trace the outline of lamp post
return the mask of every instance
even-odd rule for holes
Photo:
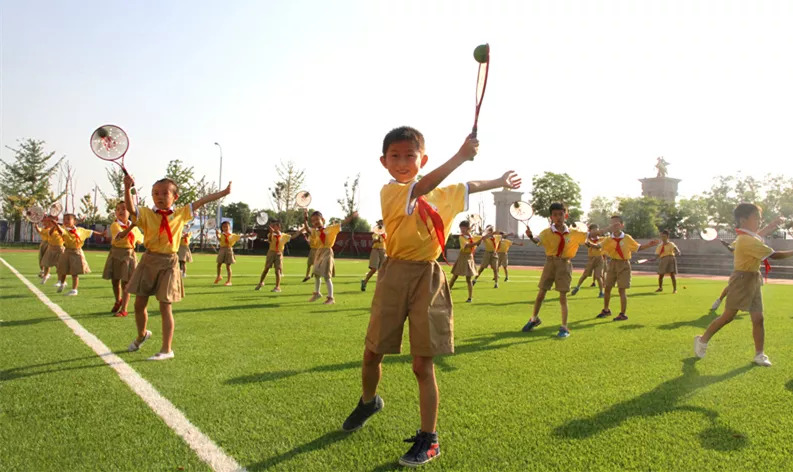
[[[218,190],[220,190],[222,186],[222,160],[223,158],[221,145],[217,142],[213,143],[219,148],[220,156],[220,164],[219,173],[218,186]],[[218,205],[217,209],[216,220],[219,228],[221,223],[222,211],[222,206],[220,201],[218,201]]]

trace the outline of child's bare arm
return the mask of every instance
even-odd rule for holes
[[[358,212],[356,211],[352,212],[346,219],[341,222],[341,225],[345,225],[350,223],[354,218],[358,217]]]
[[[637,251],[641,251],[650,248],[657,246],[660,242],[659,240],[653,240],[640,246],[637,250]]]
[[[447,177],[456,169],[465,162],[472,159],[477,154],[479,142],[476,138],[469,135],[457,153],[446,162],[423,177],[414,185],[411,196],[411,200],[425,195],[434,189]]]
[[[468,181],[468,187],[469,193],[476,193],[503,187],[513,189],[519,188],[522,182],[518,175],[512,170],[506,172],[499,178],[486,181]]]
[[[223,190],[207,195],[197,201],[193,203],[193,210],[194,212],[201,207],[206,204],[219,199],[225,196],[230,194],[231,190],[231,182],[229,182],[227,187]]]
[[[789,250],[785,251],[779,251],[775,252],[768,258],[772,259],[784,259],[788,258],[793,257],[793,250]]]
[[[784,217],[780,216],[771,222],[766,226],[759,230],[757,234],[762,237],[766,237],[774,232],[784,221]]]

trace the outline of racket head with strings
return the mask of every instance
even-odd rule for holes
[[[381,236],[385,233],[385,229],[383,225],[376,224],[372,226],[371,231],[373,233],[377,235]]]
[[[266,225],[269,220],[269,215],[265,212],[261,212],[257,214],[256,219],[256,223],[259,225]]]
[[[125,155],[129,148],[129,140],[125,131],[116,125],[106,124],[98,128],[92,133],[90,141],[90,146],[95,155],[101,159],[107,161],[116,161]]]
[[[478,120],[481,107],[486,88],[489,69],[490,57],[490,48],[488,43],[475,48],[475,58],[478,63],[478,69],[476,90],[475,115],[474,125],[472,129],[472,136],[476,138],[478,127]],[[481,49],[485,52],[480,52]]]
[[[58,217],[61,213],[63,210],[62,204],[58,202],[54,202],[50,207],[48,211],[50,216],[54,217]]]
[[[298,207],[303,208],[307,208],[311,204],[312,198],[311,194],[307,191],[301,191],[296,194],[295,199],[295,203]]]
[[[206,220],[205,224],[205,228],[209,230],[213,230],[217,228],[217,222],[214,218],[210,218]]]
[[[523,201],[516,201],[510,205],[509,211],[511,216],[517,220],[522,221],[527,221],[531,219],[534,214],[531,204]]]
[[[700,236],[702,240],[707,241],[713,241],[718,238],[718,231],[714,228],[706,228],[700,231]]]
[[[44,210],[38,205],[34,205],[24,210],[24,215],[27,220],[33,223],[39,224],[43,220],[46,215]]]

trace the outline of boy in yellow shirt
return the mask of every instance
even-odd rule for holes
[[[677,265],[676,256],[679,256],[681,253],[679,249],[674,243],[669,241],[670,233],[668,229],[661,232],[661,244],[656,250],[656,256],[658,260],[658,282],[659,286],[656,292],[662,292],[664,275],[669,273],[673,288],[673,293],[677,293],[676,275],[677,271]]]
[[[507,239],[511,234],[505,235],[502,232],[502,239],[498,247],[498,267],[504,269],[505,275],[504,282],[509,282],[508,266],[509,262],[508,253],[509,250],[513,245],[518,246],[524,246],[524,243]]]
[[[41,285],[45,284],[50,277],[50,271],[52,267],[56,267],[60,256],[64,251],[63,239],[60,233],[55,230],[57,223],[57,218],[48,217],[41,221],[44,225],[44,231],[48,242],[47,249],[42,259],[41,263],[43,270]],[[59,282],[55,283],[56,288],[60,286]]]
[[[71,274],[72,280],[72,288],[65,296],[76,296],[78,293],[79,275],[91,272],[84,255],[82,249],[86,239],[91,237],[95,234],[100,235],[104,234],[85,228],[75,227],[76,217],[74,214],[64,214],[64,227],[57,225],[53,229],[63,237],[64,252],[60,254],[57,266],[58,279],[57,292],[59,293],[64,289],[66,276]]]
[[[606,237],[598,244],[602,249],[604,254],[610,258],[605,281],[604,308],[597,316],[597,318],[605,318],[611,316],[609,306],[612,289],[616,285],[619,291],[621,311],[618,316],[613,318],[614,321],[623,321],[628,319],[626,314],[627,306],[627,290],[631,284],[631,266],[630,261],[632,253],[659,245],[659,240],[653,240],[643,245],[634,240],[631,236],[624,233],[624,222],[620,215],[611,216],[611,236]]]
[[[386,256],[385,246],[387,238],[386,233],[379,234],[373,233],[372,236],[373,243],[369,260],[369,271],[361,281],[361,291],[365,291],[369,280],[380,267],[384,261]],[[381,230],[384,229],[383,220],[378,220],[376,224]]]
[[[722,315],[710,323],[703,334],[694,338],[694,351],[697,357],[701,358],[705,356],[708,342],[720,329],[733,320],[738,311],[749,311],[752,322],[752,331],[756,353],[753,360],[758,365],[767,367],[773,365],[764,351],[764,324],[762,290],[763,280],[760,270],[761,265],[769,259],[782,259],[793,257],[793,251],[775,251],[764,244],[762,236],[757,233],[762,219],[762,212],[759,206],[749,203],[741,203],[733,211],[738,228],[735,233],[739,233],[734,244],[734,270],[729,281],[725,309]]]
[[[547,292],[555,285],[555,289],[559,292],[559,298],[561,310],[561,325],[557,334],[558,338],[565,338],[571,336],[567,324],[568,314],[567,293],[570,289],[572,278],[572,264],[571,260],[576,254],[580,245],[586,241],[587,233],[570,228],[564,223],[567,216],[567,210],[564,204],[557,202],[550,204],[551,226],[543,230],[538,237],[534,237],[531,231],[527,226],[526,234],[534,243],[545,248],[546,260],[538,287],[539,291],[533,306],[533,314],[521,331],[528,332],[542,323],[538,315]]]
[[[217,268],[217,275],[214,284],[217,284],[222,278],[220,274],[222,265],[226,264],[227,280],[224,285],[227,286],[232,286],[232,272],[231,265],[236,262],[233,247],[241,238],[241,234],[234,234],[230,232],[230,224],[227,220],[221,223],[221,231],[216,230],[216,236],[219,242],[219,250],[216,258]]]
[[[584,271],[579,280],[576,287],[571,290],[571,296],[576,295],[580,289],[584,281],[591,275],[593,278],[593,287],[596,282],[599,289],[599,298],[603,298],[603,279],[604,259],[602,254],[602,250],[598,245],[600,238],[599,228],[597,224],[591,224],[588,228],[589,230],[587,239],[585,243],[588,249],[588,261]]]
[[[172,303],[180,301],[184,296],[183,278],[179,275],[178,250],[183,230],[199,208],[207,204],[231,193],[231,181],[224,190],[203,197],[194,203],[178,208],[172,207],[179,196],[179,189],[175,182],[166,178],[153,183],[151,196],[155,209],[136,206],[133,202],[130,189],[134,186],[134,181],[130,175],[125,175],[124,179],[126,208],[132,217],[132,221],[142,232],[146,250],[128,284],[128,292],[136,295],[135,304],[135,316],[138,335],[128,347],[129,352],[137,351],[144,342],[151,337],[152,333],[146,329],[148,318],[147,306],[150,296],[155,296],[159,303],[163,335],[162,343],[160,351],[148,359],[155,361],[170,359],[174,357],[172,346],[174,323]],[[123,239],[128,234],[129,228],[119,233]]]
[[[465,277],[468,290],[468,296],[466,303],[472,303],[473,285],[473,278],[477,273],[474,257],[476,249],[483,240],[483,236],[471,235],[470,230],[470,221],[464,220],[459,224],[460,232],[459,240],[460,250],[459,255],[451,271],[452,275],[449,285],[451,291],[458,277],[463,276]]]
[[[190,246],[190,241],[192,237],[190,230],[190,226],[186,225],[183,231],[178,252],[179,265],[182,277],[187,277],[186,268],[186,263],[193,261]]]
[[[480,267],[473,281],[474,286],[482,272],[489,266],[493,272],[494,288],[498,288],[499,260],[498,250],[502,239],[502,233],[496,232],[492,226],[487,226],[485,229],[485,235],[482,239],[484,243],[484,253]]]
[[[469,193],[480,192],[501,187],[518,188],[521,181],[511,170],[496,180],[476,181],[439,188],[439,184],[457,168],[476,155],[478,146],[476,138],[469,136],[455,156],[417,181],[416,176],[427,161],[423,135],[413,128],[402,127],[390,131],[384,139],[380,161],[394,179],[382,188],[380,195],[383,219],[390,234],[386,260],[379,271],[366,338],[362,370],[362,394],[356,407],[342,425],[344,431],[355,431],[383,407],[383,401],[376,393],[381,375],[383,355],[400,353],[404,322],[409,318],[410,341],[414,372],[419,386],[421,425],[415,436],[408,439],[414,445],[398,460],[401,465],[416,466],[428,462],[440,454],[436,429],[439,396],[434,370],[433,356],[453,353],[453,315],[451,297],[444,271],[436,260],[442,253],[455,215],[467,209]]]
[[[355,211],[342,222],[325,227],[325,220],[321,212],[317,211],[312,213],[310,220],[311,226],[309,240],[314,241],[317,247],[313,264],[314,286],[314,290],[312,296],[308,301],[312,302],[319,300],[322,296],[320,289],[321,285],[321,280],[324,280],[328,294],[324,304],[330,305],[335,303],[334,292],[332,277],[335,276],[335,262],[333,248],[342,225],[346,225],[359,215]]]
[[[291,234],[285,234],[281,232],[281,225],[279,220],[275,219],[269,221],[269,237],[268,235],[269,249],[266,256],[265,267],[261,275],[259,283],[254,289],[258,291],[263,287],[265,279],[271,268],[275,268],[275,274],[276,284],[272,292],[281,292],[281,286],[284,247],[292,238],[300,234],[300,230]]]
[[[109,232],[111,240],[111,248],[103,272],[103,279],[111,281],[115,301],[111,311],[116,317],[124,317],[128,315],[127,308],[129,296],[126,286],[132,275],[137,265],[135,250],[136,245],[143,242],[143,236],[139,229],[134,227],[129,218],[129,213],[124,202],[119,202],[115,209],[116,220],[110,225]],[[120,232],[130,229],[124,238],[117,238]]]

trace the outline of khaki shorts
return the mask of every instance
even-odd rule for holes
[[[458,276],[473,277],[477,275],[477,272],[473,255],[472,253],[466,254],[460,253],[452,269],[451,274]]]
[[[48,247],[48,243],[46,241],[42,241],[39,248],[38,257],[39,266],[43,268],[42,262],[46,253]]]
[[[508,267],[509,262],[508,253],[504,252],[499,252],[498,255],[498,267]]]
[[[176,253],[169,254],[155,253],[147,251],[142,257],[127,285],[128,292],[139,296],[155,296],[158,301],[166,303],[172,303],[180,301],[184,296],[184,289],[178,263],[178,257]]]
[[[217,264],[226,264],[230,265],[235,263],[236,261],[234,254],[233,248],[225,247],[220,247],[217,255],[216,260]]]
[[[42,260],[41,265],[43,267],[52,267],[57,266],[60,256],[65,250],[64,246],[58,246],[48,245],[47,250]]]
[[[381,354],[395,354],[401,352],[402,337],[405,320],[409,320],[410,353],[414,356],[432,357],[438,355],[452,353],[454,349],[453,336],[453,306],[449,288],[444,271],[436,261],[409,261],[387,258],[378,274],[378,280],[373,299],[369,324],[366,336],[366,349]]]
[[[611,288],[617,285],[619,289],[628,289],[631,285],[631,266],[630,261],[612,259],[609,263],[605,281],[605,288]]]
[[[265,270],[269,269],[274,267],[277,272],[282,272],[283,258],[283,253],[277,253],[274,251],[268,251],[267,256],[266,254]]]
[[[747,311],[751,313],[763,313],[763,302],[761,289],[763,282],[760,272],[733,271],[728,283],[725,310]]]
[[[590,256],[589,258],[582,277],[587,278],[585,277],[593,276],[597,278],[601,277],[604,268],[604,264],[602,256]]]
[[[659,275],[668,274],[677,274],[677,262],[675,256],[666,256],[661,258],[660,258],[657,272]]]
[[[335,267],[334,254],[332,248],[317,248],[316,251],[313,269],[313,275],[318,277],[329,278],[335,275]],[[379,276],[378,274],[378,284],[379,282]]]
[[[370,253],[369,264],[370,269],[378,270],[380,268],[386,257],[385,250],[380,248],[376,249],[372,249]]]
[[[316,248],[311,248],[308,255],[307,262],[307,268],[311,268],[314,264],[314,260],[316,255]]]
[[[572,264],[570,260],[561,258],[554,256],[546,256],[546,260],[538,286],[540,289],[548,291],[555,285],[556,292],[569,292],[572,279]]]
[[[57,266],[57,272],[59,276],[64,275],[79,275],[89,273],[91,272],[83,253],[81,249],[65,249],[65,251],[60,255]]]
[[[192,254],[190,249],[188,245],[180,245],[178,252],[178,258],[179,262],[193,262]]]
[[[103,272],[103,279],[110,280],[121,280],[123,283],[129,281],[137,264],[134,250],[130,248],[125,248],[111,247],[111,250],[106,261]]]
[[[488,252],[486,251],[483,256],[482,262],[480,266],[480,269],[488,267],[488,266],[497,271],[498,270],[499,258],[498,254],[493,252]]]

